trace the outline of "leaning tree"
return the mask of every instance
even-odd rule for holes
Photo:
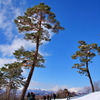
[[[20,100],[24,100],[24,97],[27,89],[31,80],[32,75],[34,71],[35,66],[37,62],[37,59],[39,48],[40,45],[43,44],[43,41],[50,41],[50,34],[48,34],[52,32],[54,33],[58,33],[60,29],[61,30],[64,30],[64,28],[60,26],[60,23],[54,18],[56,17],[54,13],[50,11],[52,9],[49,6],[44,4],[45,3],[40,3],[40,4],[26,10],[26,13],[25,11],[24,16],[18,16],[15,20],[15,22],[17,25],[19,32],[25,33],[24,38],[24,39],[29,40],[36,44],[35,50],[34,59],[32,63],[32,66],[29,73],[28,77],[26,81],[26,83],[24,87],[21,95]]]
[[[77,73],[84,74],[89,77],[89,80],[92,88],[92,92],[94,92],[94,88],[92,80],[89,69],[89,63],[91,63],[94,56],[95,58],[96,54],[95,51],[99,52],[99,48],[100,48],[98,45],[99,44],[94,43],[90,44],[88,44],[84,41],[78,41],[79,44],[81,44],[77,47],[81,50],[77,51],[76,52],[76,53],[71,56],[73,60],[74,59],[75,59],[79,58],[80,62],[80,63],[73,64],[75,65],[71,67],[74,68],[75,68],[79,70],[80,71],[76,71],[79,72]]]

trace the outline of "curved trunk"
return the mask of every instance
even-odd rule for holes
[[[87,71],[87,73],[89,78],[92,90],[92,92],[94,92],[94,88],[91,76],[89,71],[88,64],[88,60],[86,63]]]
[[[39,47],[39,40],[41,33],[41,19],[42,17],[40,13],[40,15],[39,28],[39,30],[37,36],[36,46],[36,50],[33,63],[30,71],[28,77],[26,81],[26,83],[24,87],[21,95],[20,100],[24,100],[25,95],[30,82],[34,71],[35,66],[37,62],[37,59]]]
[[[37,38],[37,42],[36,49],[35,58],[34,56],[35,61],[33,61],[33,63],[29,73],[28,77],[26,81],[26,83],[22,91],[22,93],[20,99],[20,100],[24,100],[25,95],[30,82],[34,71],[35,66],[37,62],[38,51],[39,47],[39,38]]]
[[[26,82],[26,83],[22,91],[22,93],[20,99],[20,100],[24,100],[25,95],[28,87],[31,80],[34,69],[34,66],[32,66],[27,79]]]

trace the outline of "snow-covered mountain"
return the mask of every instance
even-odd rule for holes
[[[42,95],[51,94],[55,92],[56,91],[48,90],[36,89],[28,89],[27,92],[33,92],[37,95]]]
[[[27,95],[28,92],[32,92],[36,94],[37,95],[43,95],[41,96],[54,93],[56,92],[51,90],[37,89],[28,89],[26,93]],[[17,90],[19,91],[16,93],[21,94],[21,90]]]

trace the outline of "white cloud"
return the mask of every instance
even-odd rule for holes
[[[5,4],[6,5],[11,3],[11,0],[2,0],[1,4]]]
[[[58,91],[60,89],[64,89],[69,87],[67,86],[61,86],[57,85],[55,86],[49,90]]]
[[[53,55],[46,52],[42,52],[40,49],[39,53],[44,56],[51,56]]]
[[[22,46],[27,49],[28,48],[29,49],[34,48],[35,44],[31,43],[30,41],[26,41],[23,39],[15,39],[11,42],[13,43],[10,45],[6,44],[8,45],[0,45],[0,49],[1,47],[0,52],[2,52],[2,55],[5,56],[12,56],[13,54],[12,53],[16,50]]]
[[[14,59],[9,59],[5,58],[1,59],[0,57],[0,68],[4,66],[4,64],[13,63],[15,61],[17,60],[13,58]]]
[[[14,58],[10,58],[12,57],[13,57],[13,52],[22,46],[26,49],[30,49],[34,48],[35,44],[32,43],[28,41],[23,40],[25,39],[19,39],[21,38],[17,39],[19,38],[13,40],[11,45],[5,44],[7,45],[0,45],[0,51],[1,55],[0,62],[0,67],[1,67],[5,64],[9,63],[13,63],[13,62],[17,60]],[[9,59],[7,58],[6,57],[6,56],[9,57]],[[25,73],[25,72],[24,71],[24,73]]]
[[[3,32],[5,35],[7,39],[8,40],[12,40],[13,36],[14,38],[13,29],[14,31],[16,27],[14,25],[14,20],[19,14],[20,16],[23,11],[22,7],[24,6],[22,4],[20,7],[16,6],[15,8],[14,3],[16,3],[12,0],[2,0],[1,3],[1,8],[0,9],[2,9],[0,13],[0,27],[3,31]],[[20,4],[20,1],[16,2]],[[21,2],[23,2],[22,0]],[[24,1],[25,3],[25,0]]]
[[[31,82],[28,88],[31,89],[34,87],[42,85],[41,84],[41,83],[33,81],[32,79]]]
[[[67,89],[71,92],[84,92],[84,88],[82,87],[74,87]]]

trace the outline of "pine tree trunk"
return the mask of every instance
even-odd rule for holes
[[[30,82],[34,71],[35,66],[37,62],[38,51],[39,47],[39,37],[37,38],[36,51],[33,63],[29,73],[28,77],[26,81],[26,83],[22,91],[22,93],[20,99],[20,100],[24,100],[25,95]]]
[[[9,81],[9,85],[6,92],[7,92],[7,98],[5,99],[10,100],[10,94],[11,88],[12,84],[11,86],[12,82],[12,78],[10,77]]]
[[[20,100],[24,100],[25,95],[28,87],[31,80],[34,69],[34,65],[32,66],[27,79],[26,82],[26,83],[22,91],[22,93],[20,99]]]
[[[7,93],[6,99],[9,100],[10,98],[10,88],[9,86],[6,90],[6,95]]]
[[[89,71],[88,64],[88,60],[86,63],[87,71],[87,73],[89,78],[92,90],[92,92],[94,92],[94,88],[91,76]]]

